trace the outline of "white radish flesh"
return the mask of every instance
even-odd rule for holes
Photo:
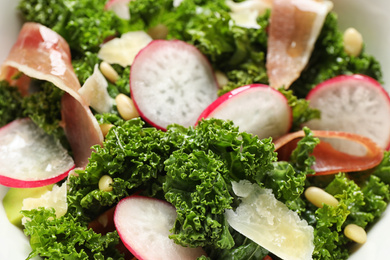
[[[171,205],[164,201],[152,198],[134,195],[121,200],[116,207],[114,215],[114,220],[115,226],[121,239],[124,244],[137,259],[142,260],[164,260],[169,259],[194,260],[205,254],[202,248],[195,248],[183,247],[173,242],[168,236],[171,234],[169,230],[173,227],[177,214],[175,208]]]
[[[66,177],[70,170],[74,168],[74,162],[67,152],[57,140],[47,134],[29,119],[20,119],[8,124],[0,129],[0,184],[7,186],[20,188],[25,187],[36,187],[48,185],[57,182]]]
[[[307,99],[310,100],[310,106],[321,110],[321,119],[316,119],[307,123],[308,127],[314,130],[328,130],[349,132],[365,136],[371,139],[384,149],[389,148],[390,142],[390,99],[387,93],[378,82],[369,77],[361,75],[352,75],[350,76],[339,76],[321,83],[308,93]],[[349,145],[342,145],[349,148],[337,147],[342,144],[331,143],[338,149],[344,152],[359,155],[364,154],[364,151],[360,151],[357,147]]]
[[[184,42],[176,40],[171,41],[161,40],[154,40],[137,55],[131,68],[130,83],[130,88],[132,97],[141,117],[146,121],[157,128],[164,129],[170,124],[175,123],[188,127],[195,124],[198,117],[204,109],[216,99],[218,87],[211,66],[205,57],[193,46]]]
[[[256,135],[261,139],[271,137],[275,139],[287,133],[291,127],[292,121],[292,112],[287,100],[280,92],[268,86],[259,84],[251,84],[253,85],[244,86],[234,90],[220,97],[215,101],[200,115],[199,119],[206,118],[217,118],[227,120],[231,120],[239,127],[240,131],[244,131]]]

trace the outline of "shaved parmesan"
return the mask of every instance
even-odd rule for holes
[[[152,41],[152,39],[146,32],[142,31],[132,31],[134,32],[129,32],[122,35],[121,38],[115,38],[102,45],[102,46],[98,53],[98,57],[108,63],[113,64],[118,64],[125,67],[132,65],[134,59],[138,52]]]
[[[259,29],[260,25],[257,23],[257,19],[259,16],[264,14],[266,10],[271,8],[272,4],[272,0],[248,0],[241,2],[237,3],[231,0],[226,1],[227,6],[231,9],[231,14],[230,12],[231,17],[239,27],[252,28]]]
[[[27,198],[23,200],[22,210],[27,210],[38,209],[39,207],[50,208],[54,208],[55,210],[56,217],[60,217],[65,215],[67,211],[68,206],[66,196],[67,198],[67,186],[65,181],[61,186],[54,185],[51,191],[48,191],[38,198]],[[24,225],[28,219],[24,216],[22,219],[22,224]]]
[[[109,95],[107,91],[108,84],[105,78],[98,68],[98,65],[95,65],[93,74],[87,79],[82,87],[78,91],[85,101],[94,109],[99,113],[106,113],[110,112],[113,103],[113,99]]]
[[[235,211],[231,210],[227,210],[225,214],[228,222],[231,227],[242,234],[279,257],[286,260],[299,260],[312,259],[312,254],[314,249],[313,238],[314,240],[313,228],[305,220],[301,220],[298,214],[288,209],[286,205],[276,199],[271,190],[261,188],[257,185],[245,180],[238,182],[232,182],[234,193],[241,198],[241,202]]]

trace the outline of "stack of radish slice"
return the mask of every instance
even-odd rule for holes
[[[365,136],[371,139],[384,149],[388,149],[390,145],[390,100],[389,96],[379,83],[370,77],[359,75],[354,75],[350,76],[339,76],[321,83],[308,93],[307,98],[310,102],[311,107],[321,110],[321,119],[312,120],[306,124],[309,128],[319,130],[328,130],[349,132]],[[349,144],[344,144],[331,142],[337,149],[355,155],[361,155],[365,153],[359,147]]]
[[[0,129],[0,184],[11,187],[16,187],[20,188],[27,187],[36,187],[48,185],[59,181],[66,177],[69,171],[75,167],[74,162],[60,143],[46,133],[29,119],[16,120]]]
[[[130,90],[134,103],[138,110],[141,117],[146,121],[157,128],[164,129],[170,124],[175,123],[188,127],[195,124],[200,113],[211,103],[217,98],[217,92],[218,86],[215,79],[213,71],[208,61],[198,49],[191,45],[179,40],[168,41],[164,40],[154,40],[139,52],[134,61],[131,68],[130,83]]]
[[[207,118],[217,118],[227,120],[231,120],[243,131],[256,135],[261,139],[271,137],[275,139],[287,133],[291,127],[292,121],[292,112],[287,100],[280,92],[268,86],[259,84],[253,84],[238,88],[220,97],[204,110],[198,119]]]

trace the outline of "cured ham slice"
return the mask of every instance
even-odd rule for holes
[[[308,62],[318,36],[322,28],[326,16],[333,6],[330,1],[302,0],[274,0],[271,13],[269,31],[267,57],[266,66],[270,84],[272,87],[277,88],[283,87],[287,89],[298,78]]]
[[[65,126],[65,132],[71,145],[74,156],[75,163],[77,167],[84,167],[87,163],[92,151],[91,147],[97,144],[101,144],[103,139],[101,131],[97,122],[90,109],[86,109],[84,105],[79,102],[66,92],[62,98],[61,102],[62,106],[61,112],[62,116],[62,120]]]
[[[335,149],[328,143],[322,139],[319,144],[315,147],[312,154],[316,159],[315,163],[313,167],[317,175],[334,174],[340,172],[355,172],[370,169],[378,165],[383,160],[383,149],[370,139],[360,135],[350,133],[334,131],[328,131],[312,130],[313,135],[320,138],[333,139],[339,142],[345,142],[345,145],[358,144],[365,148],[367,154],[360,156],[345,153]],[[284,136],[275,141],[275,150],[278,154],[278,160],[288,160],[299,139],[305,135],[303,131],[298,131]]]
[[[50,29],[42,25],[35,23],[25,23],[21,30],[16,43],[11,50],[8,57],[0,69],[0,80],[4,79],[8,81],[12,84],[15,73],[21,72],[28,77],[50,82],[67,93],[63,99],[62,106],[63,125],[74,154],[76,165],[81,167],[85,165],[91,152],[91,145],[96,144],[102,144],[103,137],[97,121],[86,103],[78,92],[81,86],[71,64],[71,56],[69,47],[66,41],[59,35]],[[27,84],[17,84],[23,94],[28,88]],[[75,99],[70,102],[69,99]],[[24,83],[28,81],[24,79]]]

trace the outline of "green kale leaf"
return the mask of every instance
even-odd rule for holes
[[[32,251],[27,259],[31,259],[36,256],[46,257],[50,259],[105,259],[109,260],[124,259],[124,258],[115,247],[119,242],[119,237],[116,231],[103,235],[95,233],[92,229],[88,229],[86,224],[80,222],[69,214],[59,218],[55,217],[54,209],[47,209],[41,208],[28,211],[22,211],[22,214],[30,220],[25,223],[24,233],[30,237],[30,243]]]
[[[149,186],[155,181],[159,181],[159,176],[163,176],[164,162],[168,157],[171,152],[171,147],[165,143],[165,133],[154,128],[143,128],[144,123],[139,118],[130,120],[112,128],[106,136],[103,146],[95,146],[88,164],[84,170],[77,171],[77,176],[69,176],[70,188],[68,198],[70,205],[69,211],[88,220],[92,219],[101,213],[106,209],[117,203],[122,198],[128,196],[145,185]],[[109,175],[113,180],[112,186],[113,190],[110,192],[99,190],[98,183],[100,179],[104,175]]]
[[[100,46],[107,37],[114,36],[117,32],[117,28],[121,27],[122,21],[113,12],[104,10],[105,1],[97,0],[22,0],[19,4],[19,9],[22,15],[25,20],[40,23],[52,29],[61,35],[68,43],[72,51],[73,57],[82,56],[85,51],[97,52]]]
[[[0,81],[0,127],[3,126],[17,118],[23,117],[21,108],[22,98],[20,93],[17,87],[9,86],[9,83],[6,81]]]
[[[309,106],[310,101],[307,100],[302,98],[298,98],[294,95],[292,90],[286,90],[282,88],[278,90],[287,98],[288,104],[291,107],[292,111],[293,122],[292,123],[291,132],[297,131],[301,129],[302,124],[309,121],[313,119],[319,119],[321,114],[319,110],[318,109],[314,109]]]

